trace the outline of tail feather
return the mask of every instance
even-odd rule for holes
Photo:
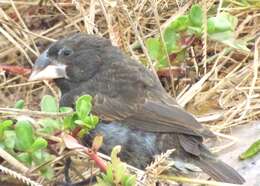
[[[217,159],[212,157],[206,156],[199,156],[194,163],[199,167],[205,172],[211,176],[214,180],[228,183],[239,184],[243,184],[245,181],[243,177],[235,170],[231,167],[220,160]]]

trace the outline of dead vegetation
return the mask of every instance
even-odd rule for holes
[[[187,11],[195,1],[189,0],[184,1],[160,0],[124,0],[89,0],[85,1],[75,0],[66,0],[56,1],[52,0],[26,1],[0,0],[0,64],[15,65],[30,68],[38,55],[51,42],[75,32],[86,32],[92,34],[97,34],[111,39],[114,45],[118,46],[134,58],[151,66],[152,62],[147,52],[144,42],[147,38],[160,35],[161,31],[173,20]],[[236,38],[247,40],[250,53],[242,52],[216,42],[209,41],[205,42],[206,35],[204,35],[203,44],[191,46],[189,50],[189,55],[182,64],[176,65],[175,68],[185,70],[184,76],[180,77],[173,73],[174,87],[172,85],[169,77],[161,79],[168,90],[176,96],[179,103],[195,115],[203,123],[218,134],[220,138],[227,138],[231,142],[223,146],[218,147],[213,150],[218,151],[234,143],[236,139],[229,135],[235,125],[247,124],[254,120],[259,119],[260,113],[260,102],[259,55],[259,40],[260,9],[258,5],[248,7],[242,6],[239,1],[214,1],[196,1],[208,10],[214,9],[218,12],[225,11],[237,17],[239,22],[236,31]],[[26,103],[26,108],[31,109],[37,108],[40,98],[47,93],[51,92],[54,96],[59,97],[58,90],[52,82],[27,82],[28,74],[13,74],[0,68],[0,108],[13,106],[18,99],[24,99]],[[63,146],[58,151],[60,156],[49,164],[56,165],[57,181],[61,181],[63,177],[63,161],[66,155]],[[81,173],[76,173],[71,179],[88,178],[93,172],[80,165]],[[26,175],[42,185],[48,183],[34,171]],[[88,161],[85,155],[72,151],[75,162]],[[7,117],[0,109],[2,119]],[[2,165],[12,168],[5,161]],[[209,10],[208,14],[212,14]]]

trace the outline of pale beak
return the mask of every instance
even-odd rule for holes
[[[31,74],[29,78],[29,81],[42,80],[54,79],[61,78],[67,78],[66,71],[66,65],[51,61],[47,55],[48,50],[47,50],[41,54],[36,61]]]

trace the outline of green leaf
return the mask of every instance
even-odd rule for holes
[[[161,43],[158,38],[150,38],[146,40],[146,46],[148,50],[150,56],[153,60],[157,60],[158,59],[161,52]]]
[[[251,51],[247,48],[246,43],[247,42],[240,41],[235,39],[234,37],[234,33],[231,31],[227,31],[225,32],[216,33],[212,34],[209,34],[209,37],[210,39],[218,41],[231,47],[236,49],[246,51],[244,52],[249,52]]]
[[[81,120],[75,120],[74,122],[78,125],[83,126],[87,125],[88,124]]]
[[[72,112],[74,110],[70,107],[60,107],[60,112],[63,113]]]
[[[234,31],[236,27],[237,23],[238,22],[236,17],[232,16],[231,15],[226,13],[223,13],[219,15],[220,16],[209,18],[208,21],[208,33],[213,33],[229,31]]]
[[[38,137],[34,142],[31,147],[30,151],[33,152],[47,147],[48,143],[46,140],[40,137]]]
[[[107,172],[106,170],[106,173],[104,177],[104,180],[109,183],[109,182],[112,183],[113,183],[113,178],[114,180],[113,173],[113,168],[110,162]]]
[[[210,34],[215,33],[213,32],[217,32],[216,31],[214,20],[211,19],[213,18],[209,18],[208,20],[207,27],[207,32]]]
[[[4,133],[4,142],[5,146],[9,149],[13,149],[15,147],[16,137],[15,131],[11,130],[6,130]]]
[[[79,119],[78,118],[77,114],[73,114],[72,116],[66,116],[63,120],[64,128],[67,129],[72,129],[76,127],[76,125],[75,121]]]
[[[200,27],[189,26],[188,29],[188,33],[191,35],[195,34],[195,36],[200,37],[202,33],[202,28]]]
[[[24,100],[21,99],[19,100],[15,103],[15,108],[19,109],[23,109],[24,107],[24,102],[25,104]]]
[[[81,138],[85,136],[89,131],[87,128],[83,128],[78,132],[78,136]]]
[[[52,160],[54,156],[53,156],[46,152],[41,149],[37,150],[33,152],[32,151],[32,156],[33,160],[36,165],[40,165],[47,162],[47,161],[51,161]]]
[[[40,131],[48,133],[53,133],[56,129],[60,129],[62,125],[60,121],[49,118],[46,118],[44,119],[39,120],[39,124],[43,127]]]
[[[181,48],[178,44],[179,39],[180,41],[180,36],[179,34],[175,32],[175,30],[169,27],[168,29],[167,27],[163,34],[168,54],[175,53],[179,52],[181,49]]]
[[[108,163],[106,174],[102,173],[102,177],[97,177],[97,184],[94,185],[97,186],[112,186],[117,185],[128,186],[132,186],[136,185],[136,179],[135,175],[131,175],[128,171],[125,163],[121,162],[120,158],[118,158],[118,153],[120,152],[121,148],[120,146],[116,146],[112,149],[111,156],[111,161],[112,162]]]
[[[157,70],[162,69],[166,67],[169,67],[169,64],[167,60],[166,56],[162,58],[161,58],[155,66]]]
[[[41,110],[41,111],[48,112],[57,112],[59,111],[58,106],[54,97],[49,95],[45,95],[42,99],[40,104]]]
[[[91,116],[86,117],[84,123],[81,123],[82,124],[89,128],[90,129],[91,129],[95,128],[99,121],[99,118],[98,117],[94,115],[89,115]],[[80,122],[77,123],[79,124]]]
[[[27,166],[31,166],[32,162],[32,158],[29,153],[25,152],[21,153],[17,156],[18,160],[19,160],[25,164]]]
[[[95,136],[92,143],[92,149],[95,149],[93,150],[98,151],[102,145],[103,143],[103,136],[98,134],[98,135]]]
[[[135,175],[131,175],[129,176],[128,176],[126,181],[124,185],[127,186],[135,186],[136,184],[136,176]]]
[[[17,147],[19,150],[26,151],[30,149],[31,145],[32,145],[34,140],[33,139],[33,129],[31,125],[28,121],[24,120],[19,120],[15,126],[16,139],[17,139],[16,143]]]
[[[97,183],[93,186],[114,186],[109,182],[104,180],[106,179],[102,177],[103,178],[97,177],[96,176],[97,180]]]
[[[231,26],[231,30],[234,31],[235,31],[236,28],[238,23],[238,18],[237,17],[232,15],[228,13],[223,13],[219,15],[222,16],[226,18],[229,22]]]
[[[79,118],[84,121],[86,117],[87,117],[90,112],[92,108],[92,97],[89,95],[84,95],[82,96],[81,96],[77,99],[76,104],[76,112]]]
[[[217,33],[209,34],[210,39],[216,40],[217,41],[224,42],[228,40],[234,39],[234,33],[231,31],[225,31],[227,32],[223,32]]]
[[[245,152],[240,155],[240,159],[243,160],[250,158],[254,156],[258,153],[260,152],[260,140],[258,140],[252,144]]]
[[[127,172],[126,166],[123,162],[122,163],[118,157],[118,154],[121,150],[121,146],[115,146],[112,150],[111,155],[111,159],[112,167],[114,171],[113,172],[114,175],[112,176],[115,178],[116,182],[120,182],[122,179],[124,174]]]
[[[49,166],[45,166],[44,168],[40,168],[42,169],[40,170],[43,177],[44,176],[46,179],[51,180],[52,180],[55,174],[54,175],[54,171],[53,168]]]
[[[198,5],[193,5],[189,13],[189,19],[192,25],[196,27],[201,27],[203,23],[203,13],[202,8]]]
[[[3,137],[4,133],[4,131],[8,129],[13,125],[13,121],[11,120],[5,120],[1,122],[0,123],[0,139]]]
[[[88,115],[85,119],[85,121],[79,120],[75,120],[74,123],[81,126],[82,127],[84,128],[80,131],[79,135],[81,136],[89,132],[90,130],[95,128],[99,121],[99,118],[97,116],[89,114],[91,115],[89,117]]]
[[[88,117],[90,117],[90,124],[94,127],[99,123],[99,119],[98,116],[92,115],[92,114]]]
[[[169,29],[170,28],[176,31],[177,32],[185,31],[188,27],[190,23],[189,20],[188,16],[186,14],[185,16],[181,16],[179,17],[169,25]]]

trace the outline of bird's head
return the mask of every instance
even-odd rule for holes
[[[79,81],[86,80],[93,76],[102,64],[101,60],[99,55],[105,47],[111,47],[111,43],[109,40],[96,36],[82,33],[78,33],[53,43],[39,56],[34,65],[33,70],[29,79],[30,81],[39,80],[53,79],[62,78],[68,79],[72,81]]]

